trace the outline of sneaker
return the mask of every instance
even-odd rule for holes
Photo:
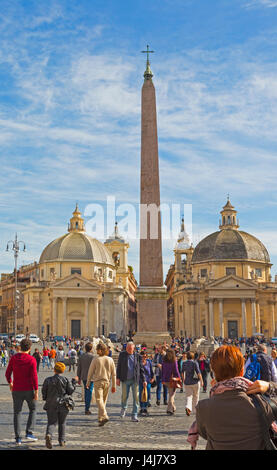
[[[190,416],[191,412],[191,410],[187,408],[186,407],[186,411],[185,409],[187,416]]]
[[[31,433],[27,433],[26,435],[26,439],[31,441],[35,441],[34,442],[38,440],[38,438],[37,438]]]
[[[21,445],[22,443],[22,442],[21,438],[17,438],[15,439],[16,445]]]
[[[93,413],[89,410],[87,410],[86,412],[85,410],[85,415],[90,415]]]
[[[52,442],[51,435],[47,434],[46,437],[46,446],[48,449],[52,449]]]
[[[183,393],[183,389],[181,387],[180,392],[181,393]]]
[[[126,410],[125,409],[121,409],[120,416],[122,418],[124,418],[126,414]]]
[[[164,405],[168,405],[168,401],[166,400],[164,400]]]
[[[139,420],[137,416],[138,415],[133,415],[131,419],[133,422],[139,422]]]
[[[157,406],[160,406],[160,400],[157,400],[156,403]]]
[[[59,446],[61,447],[65,447],[66,444],[65,441],[59,441]]]

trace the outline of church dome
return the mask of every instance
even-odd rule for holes
[[[77,206],[70,221],[68,231],[70,232],[56,239],[46,246],[41,255],[39,263],[42,263],[50,261],[87,261],[104,264],[115,265],[110,252],[101,242],[85,233],[83,220]]]
[[[212,260],[244,260],[259,261],[265,263],[270,263],[270,258],[267,250],[260,240],[248,233],[238,230],[239,225],[236,217],[236,213],[228,198],[228,201],[221,212],[222,218],[220,225],[220,230],[204,238],[195,248],[192,258],[192,263],[197,263]]]

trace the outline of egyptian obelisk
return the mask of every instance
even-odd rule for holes
[[[147,59],[141,98],[141,171],[140,194],[140,267],[139,286],[136,292],[137,306],[137,332],[134,339],[137,344],[145,342],[150,349],[156,343],[170,342],[171,338],[168,332],[167,323],[167,291],[163,281],[162,245],[160,203],[159,162],[155,88],[152,80],[153,74],[150,67],[149,55],[150,51],[147,45]]]

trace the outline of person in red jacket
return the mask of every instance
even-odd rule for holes
[[[26,428],[26,436],[27,440],[34,441],[38,440],[33,434],[33,430],[35,425],[36,415],[36,406],[38,398],[38,387],[37,364],[35,359],[30,353],[32,344],[30,340],[24,338],[20,343],[20,352],[11,357],[5,375],[8,383],[9,383],[13,398],[14,416],[14,427],[16,443],[18,445],[22,444],[21,431],[21,414],[24,401],[27,402],[29,409],[29,415]]]

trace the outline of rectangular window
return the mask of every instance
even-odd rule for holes
[[[77,274],[81,275],[81,268],[71,268],[71,276],[73,274]]]
[[[226,270],[226,275],[236,275],[236,268],[234,267],[227,267]]]
[[[41,278],[44,278],[44,269],[41,269]]]
[[[201,274],[201,278],[203,278],[207,276],[207,269],[201,269],[200,274]]]
[[[255,271],[256,276],[258,277],[262,277],[262,269],[258,268],[256,268]]]

